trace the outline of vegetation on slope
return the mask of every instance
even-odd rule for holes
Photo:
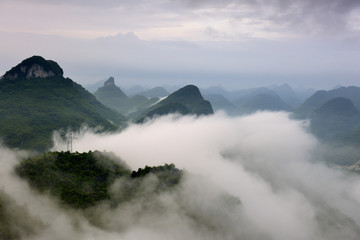
[[[27,59],[6,73],[0,80],[0,135],[8,146],[42,151],[51,146],[51,138],[53,130],[68,129],[78,129],[84,124],[93,127],[101,126],[105,130],[114,130],[125,121],[123,117],[107,108],[97,101],[95,97],[70,79],[62,77],[62,70],[55,62],[49,61],[35,55],[34,57]]]
[[[45,153],[33,158],[30,158],[20,163],[16,168],[16,173],[21,177],[29,181],[30,185],[41,192],[48,192],[60,199],[61,202],[72,207],[83,209],[94,205],[103,200],[108,200],[116,204],[120,202],[129,200],[134,197],[140,191],[139,187],[146,176],[152,175],[157,177],[157,182],[155,191],[164,190],[179,183],[181,176],[181,171],[175,168],[173,164],[157,167],[147,167],[131,172],[125,163],[111,155],[96,151],[85,153],[55,152]],[[113,196],[109,191],[109,187],[113,184],[116,179],[120,179],[127,184],[126,191],[122,191],[122,195]]]

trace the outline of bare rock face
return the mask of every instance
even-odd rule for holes
[[[31,78],[44,78],[56,76],[54,72],[50,70],[51,71],[45,71],[43,66],[37,65],[39,64],[35,64],[28,68],[28,70],[26,66],[25,66],[21,68],[21,71],[26,74],[26,78],[30,79]]]
[[[12,68],[12,69],[5,73],[4,78],[8,79],[27,78],[25,79],[40,78],[59,77],[63,77],[63,71],[59,65],[55,62],[50,60],[46,60],[39,56],[34,56],[26,59],[16,66]]]

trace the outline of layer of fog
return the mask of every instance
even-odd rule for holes
[[[141,167],[174,163],[178,168],[185,169],[185,176],[180,185],[171,191],[152,195],[146,193],[151,191],[152,182],[157,180],[149,178],[142,188],[144,192],[129,202],[111,208],[106,202],[83,212],[59,207],[57,201],[45,195],[39,195],[30,189],[24,181],[20,180],[12,174],[12,170],[19,158],[18,154],[2,148],[0,152],[3,163],[0,185],[2,189],[13,201],[16,205],[25,207],[32,220],[38,223],[33,239],[42,239],[211,239],[359,239],[360,235],[360,177],[326,167],[313,159],[314,153],[320,144],[306,131],[308,123],[290,120],[286,113],[269,113],[265,112],[243,117],[231,118],[221,114],[197,118],[189,116],[183,117],[173,115],[160,118],[142,125],[132,125],[121,133],[97,135],[86,129],[79,133],[73,143],[73,149],[80,152],[90,150],[111,151],[126,162],[133,170]],[[122,181],[116,181],[111,189],[113,195],[121,194]],[[55,149],[66,150],[66,143],[57,138]]]

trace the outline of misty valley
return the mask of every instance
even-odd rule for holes
[[[330,90],[292,87],[288,84],[233,90],[217,87],[203,88],[193,85],[174,87],[136,85],[128,88],[117,85],[113,76],[91,85],[83,86],[64,76],[64,72],[57,62],[33,55],[7,71],[0,79],[0,160],[0,239],[182,239],[311,240],[360,239],[360,86],[337,86]]]

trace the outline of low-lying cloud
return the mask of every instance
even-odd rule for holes
[[[312,158],[319,144],[306,130],[306,122],[290,120],[287,114],[263,112],[248,116],[231,118],[221,114],[197,118],[189,116],[182,117],[174,115],[162,117],[141,125],[132,125],[120,133],[99,135],[88,131],[82,131],[73,142],[73,148],[77,151],[99,150],[112,151],[134,169],[141,167],[174,163],[178,168],[185,169],[185,176],[181,184],[172,191],[152,195],[146,194],[146,189],[151,189],[151,182],[157,180],[150,178],[143,187],[144,193],[129,202],[120,204],[114,208],[104,203],[87,210],[78,212],[67,209],[60,209],[54,199],[36,194],[23,182],[10,173],[18,157],[9,150],[1,149],[0,154],[6,167],[2,168],[1,183],[3,190],[19,205],[26,205],[30,215],[41,222],[33,238],[38,239],[190,239],[322,239],[360,239],[360,215],[358,211],[360,203],[360,177],[326,167]],[[111,189],[112,194],[121,194],[121,187],[123,183],[119,180],[115,182]],[[56,139],[56,150],[66,150],[66,143]]]

